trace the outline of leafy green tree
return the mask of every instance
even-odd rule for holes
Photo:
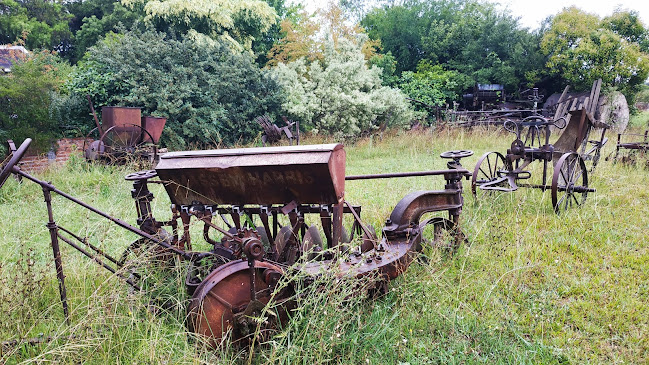
[[[165,32],[171,31],[180,34],[193,34],[208,37],[214,40],[229,42],[233,48],[241,50],[251,50],[253,41],[269,31],[277,21],[277,13],[268,3],[262,0],[122,0],[124,5],[134,8],[142,5],[146,15],[145,20],[154,26],[158,31]]]
[[[614,32],[624,39],[629,42],[638,44],[643,52],[649,53],[649,31],[645,28],[636,11],[628,11],[616,10],[611,16],[605,17],[602,21],[602,25]]]
[[[136,7],[128,8],[122,5],[119,1],[111,0],[88,0],[86,1],[77,1],[66,3],[69,12],[74,16],[70,23],[70,28],[74,35],[74,40],[72,49],[67,56],[72,62],[76,62],[82,58],[88,47],[96,44],[99,39],[110,32],[122,32],[120,31],[131,29],[137,21],[144,19],[144,12]]]
[[[60,0],[0,0],[0,44],[13,43],[23,41],[28,49],[42,49],[55,50],[61,53],[68,51],[72,35],[68,26],[68,21],[72,16],[65,10]]]
[[[144,108],[142,113],[168,117],[167,125],[162,136],[162,143],[172,148],[185,148],[191,145],[205,146],[220,143],[230,144],[241,141],[248,141],[259,133],[259,128],[253,121],[254,117],[264,114],[276,115],[281,105],[280,88],[257,67],[249,52],[233,52],[224,42],[188,37],[178,39],[153,31],[142,32],[133,31],[122,34],[109,36],[88,50],[88,55],[72,76],[68,88],[72,97],[80,98],[90,95],[98,108],[105,105],[131,106]]]
[[[54,93],[58,91],[70,71],[70,67],[61,61],[50,53],[37,53],[30,58],[15,65],[9,75],[0,77],[0,140],[14,139],[18,144],[28,137],[34,139],[32,150],[41,151],[47,151],[50,147],[53,140],[59,136],[60,127],[50,115],[50,109]]]
[[[381,85],[381,70],[377,67],[368,68],[362,50],[362,45],[366,40],[362,36],[355,42],[342,37],[335,48],[330,40],[326,45],[322,62],[317,60],[308,65],[304,58],[287,64],[281,63],[271,71],[287,93],[283,106],[290,116],[301,121],[301,125],[312,132],[332,135],[338,138],[355,137],[365,132],[372,132],[380,128],[405,126],[413,119],[414,114],[404,95],[398,90]]]
[[[430,20],[424,15],[425,9],[423,3],[417,0],[406,0],[400,5],[394,5],[389,7],[379,8],[369,12],[361,22],[371,39],[380,39],[384,53],[390,52],[397,61],[397,75],[406,70],[415,71],[418,62],[425,57],[422,41],[422,37],[427,31],[430,25]]]
[[[267,65],[272,66],[280,62],[287,63],[306,57],[308,61],[323,60],[327,41],[331,41],[335,48],[340,39],[346,39],[355,42],[359,36],[364,35],[364,30],[358,26],[349,24],[342,9],[336,3],[330,2],[326,8],[317,10],[314,14],[309,14],[304,11],[298,13],[296,17],[284,20],[281,24],[282,32],[286,35],[274,44],[268,55],[269,60]],[[364,40],[361,49],[367,60],[376,55],[376,50],[380,42],[370,40],[367,36],[361,36]]]
[[[399,89],[412,99],[416,110],[426,113],[432,116],[433,109],[430,107],[441,107],[449,104],[455,100],[459,99],[462,91],[461,85],[465,83],[463,79],[464,76],[456,71],[448,71],[443,69],[441,65],[431,65],[428,61],[423,61],[419,64],[417,72],[407,71],[402,73],[398,83]]]
[[[601,78],[606,84],[618,87],[628,98],[633,96],[634,90],[646,80],[649,75],[649,55],[643,51],[641,46],[632,39],[641,39],[643,31],[638,31],[637,26],[627,27],[625,19],[630,19],[622,14],[616,14],[602,21],[598,16],[583,11],[575,7],[571,7],[558,14],[554,17],[548,30],[544,33],[541,43],[541,49],[547,56],[547,68],[551,74],[578,88],[588,89],[594,80]]]
[[[543,57],[539,50],[538,36],[519,27],[517,19],[502,11],[493,3],[470,0],[436,0],[432,1],[414,0],[407,0],[398,5],[387,6],[372,11],[363,19],[362,24],[368,31],[370,37],[380,39],[383,51],[392,53],[397,61],[397,74],[406,71],[415,71],[420,61],[426,60],[433,64],[441,64],[445,69],[457,71],[465,76],[463,88],[467,88],[476,83],[497,83],[504,84],[508,90],[517,90],[521,83],[532,83],[538,80],[538,70],[543,69]]]

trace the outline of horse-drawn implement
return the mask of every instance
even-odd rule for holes
[[[111,163],[117,163],[134,160],[143,160],[152,163],[157,161],[158,153],[157,145],[166,122],[166,118],[147,116],[142,117],[140,108],[107,106],[102,108],[102,124],[98,119],[89,97],[88,98],[96,127],[86,136],[83,149],[85,158],[90,161],[101,161]]]
[[[596,191],[588,185],[588,172],[595,168],[601,155],[601,149],[607,141],[605,135],[608,125],[594,118],[595,109],[597,108],[601,86],[601,79],[594,83],[589,96],[582,98],[566,98],[567,87],[564,91],[553,119],[547,119],[539,115],[530,116],[519,122],[507,121],[503,124],[506,130],[517,135],[504,157],[500,152],[488,152],[479,159],[472,176],[472,192],[476,197],[480,191],[493,191],[512,192],[521,187],[537,188],[543,190],[551,190],[553,209],[558,213],[574,205],[579,206],[583,204],[588,193]],[[527,169],[535,160],[543,163],[542,175],[540,184],[528,184],[521,181],[531,179],[532,173]],[[550,144],[551,132],[553,128],[564,130],[556,142]],[[553,163],[553,172],[551,182],[549,178],[549,165]],[[591,134],[598,134],[597,139],[591,139]]]
[[[637,155],[645,155],[648,150],[649,152],[649,130],[646,130],[643,134],[635,133],[618,133],[615,153],[613,158],[613,162],[619,161],[625,163],[630,163],[635,162]]]
[[[130,174],[125,178],[133,183],[132,195],[137,211],[137,227],[113,217],[26,173],[16,166],[30,143],[28,139],[16,150],[0,172],[0,188],[12,172],[42,186],[48,213],[48,226],[64,315],[69,320],[64,270],[59,244],[62,240],[139,290],[143,277],[140,268],[145,264],[136,252],[152,249],[164,258],[176,254],[188,264],[185,285],[191,299],[188,308],[190,330],[203,336],[216,348],[229,333],[231,340],[246,342],[261,325],[264,334],[288,318],[288,311],[294,304],[294,282],[278,285],[293,273],[301,273],[301,284],[308,285],[310,277],[374,277],[369,285],[359,285],[358,292],[381,291],[389,281],[405,271],[426,242],[455,250],[465,239],[458,226],[463,203],[461,180],[471,174],[459,164],[461,158],[471,155],[470,151],[447,151],[440,156],[450,159],[445,170],[367,175],[345,176],[346,154],[341,144],[182,152],[169,153],[162,156],[156,169]],[[442,176],[446,182],[444,189],[412,192],[398,202],[382,230],[381,240],[360,218],[361,209],[345,200],[345,181],[409,176]],[[53,192],[139,236],[120,257],[113,257],[55,221],[51,198]],[[171,202],[171,219],[161,220],[153,217],[150,184],[163,184]],[[192,251],[192,234],[194,223],[202,224],[202,237],[210,249],[205,251]],[[355,240],[347,236],[343,224],[343,216],[353,221],[351,232],[360,236]],[[426,214],[435,212],[448,213],[448,218]],[[270,318],[266,323],[255,319],[263,316]],[[320,229],[308,221],[319,221]],[[274,311],[268,311],[269,303],[274,303]]]

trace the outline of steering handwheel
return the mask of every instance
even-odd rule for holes
[[[453,150],[451,151],[447,151],[440,154],[441,159],[442,158],[449,159],[459,159],[473,155],[473,151],[469,150]]]
[[[32,141],[30,138],[26,138],[17,150],[13,154],[9,161],[5,164],[0,173],[0,189],[4,184],[8,177],[12,172],[14,166],[21,160],[23,156],[26,152],[29,146]]]

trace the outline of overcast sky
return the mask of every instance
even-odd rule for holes
[[[649,0],[547,0],[530,0],[526,1],[516,0],[500,0],[495,2],[499,3],[505,8],[509,10],[515,16],[520,17],[520,22],[522,26],[533,29],[537,29],[542,21],[548,16],[557,14],[564,8],[574,5],[585,11],[597,14],[601,17],[611,15],[617,7],[624,9],[637,11],[645,26],[649,25]]]
[[[611,15],[616,8],[620,7],[623,9],[634,10],[638,12],[645,26],[649,27],[649,0],[491,0],[490,2],[499,3],[504,8],[509,10],[513,16],[520,17],[520,24],[524,27],[535,29],[539,28],[540,24],[546,17],[556,14],[566,7],[574,5],[585,11],[597,14],[601,17]],[[307,10],[313,11],[318,7],[324,6],[328,0],[289,0],[289,2],[296,3],[302,3],[306,5]]]

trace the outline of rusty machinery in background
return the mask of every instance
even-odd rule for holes
[[[298,146],[300,138],[299,131],[299,122],[295,122],[288,120],[286,116],[281,116],[286,126],[280,127],[273,123],[268,115],[264,115],[255,118],[255,122],[261,126],[263,130],[262,137],[262,143],[264,147],[267,144],[273,144],[279,142],[284,134],[289,141],[289,145],[293,145],[294,139]]]
[[[64,270],[59,244],[62,240],[136,289],[140,289],[144,278],[139,270],[145,262],[136,253],[149,250],[168,256],[175,254],[187,262],[186,287],[190,297],[188,328],[203,336],[216,348],[229,333],[232,340],[246,342],[260,325],[264,334],[288,318],[288,309],[295,304],[293,289],[297,283],[288,281],[288,285],[277,286],[287,275],[300,273],[300,284],[309,285],[309,278],[324,276],[329,278],[373,276],[374,280],[356,289],[361,292],[383,290],[387,282],[405,271],[426,242],[455,250],[465,239],[458,225],[463,205],[462,179],[470,177],[470,172],[461,166],[460,159],[472,155],[472,151],[449,151],[440,156],[449,159],[446,170],[345,176],[346,154],[341,144],[292,146],[166,153],[162,156],[156,168],[127,175],[125,179],[133,182],[132,194],[137,212],[137,227],[109,215],[30,175],[16,166],[30,143],[27,139],[12,155],[0,172],[0,188],[11,173],[41,185],[44,194],[53,256],[65,318],[69,320]],[[361,208],[350,204],[344,197],[345,181],[402,177],[410,176],[442,176],[446,182],[444,189],[411,192],[398,202],[382,230],[382,238],[377,237],[373,229],[361,221]],[[52,203],[53,192],[139,236],[119,257],[112,257],[82,237],[56,223]],[[163,184],[172,204],[170,219],[156,219],[152,213],[150,184]],[[206,251],[193,251],[190,230],[191,222],[203,224],[202,237],[210,249]],[[352,216],[351,238],[347,236],[342,216]],[[315,218],[321,229],[307,223],[307,216]],[[269,322],[261,323],[254,318],[270,317]],[[359,235],[354,247],[349,243],[355,234]],[[272,311],[267,311],[269,302],[275,304]],[[432,212],[440,212],[448,218],[435,214],[423,216]]]
[[[601,79],[594,83],[589,95],[585,97],[566,98],[568,87],[564,91],[553,119],[547,119],[539,115],[534,115],[517,122],[507,120],[504,124],[505,129],[515,134],[516,138],[504,156],[498,152],[488,152],[479,159],[472,176],[472,192],[476,197],[479,192],[494,191],[512,192],[521,187],[537,188],[543,190],[551,190],[553,208],[558,214],[572,206],[579,206],[583,204],[589,192],[596,191],[588,185],[588,170],[592,171],[598,163],[602,148],[607,141],[605,134],[608,124],[595,120],[594,115],[598,103],[601,86]],[[525,169],[534,161],[543,162],[543,170],[540,184],[530,184],[520,182],[531,178],[531,172]],[[552,127],[563,130],[555,144],[550,144],[550,136]],[[553,173],[550,185],[548,180],[549,166],[553,163]],[[597,139],[592,139],[591,134]]]
[[[613,158],[613,162],[631,163],[635,162],[638,155],[645,156],[649,148],[649,130],[646,130],[643,134],[633,133],[618,133],[615,153]]]
[[[141,116],[141,108],[109,106],[102,107],[102,123],[100,123],[89,96],[88,100],[96,127],[86,136],[83,149],[85,158],[90,161],[101,161],[111,163],[120,163],[134,159],[147,161],[153,164],[158,159],[158,143],[166,122],[166,118],[149,116]]]

